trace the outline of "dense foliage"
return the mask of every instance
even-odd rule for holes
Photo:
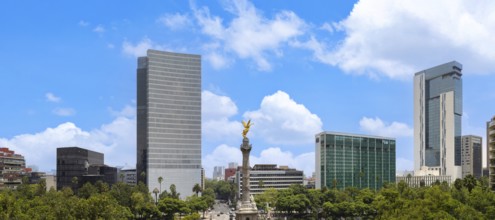
[[[213,206],[214,202],[214,193],[212,189],[206,189],[201,196],[196,194],[183,200],[179,199],[178,195],[175,191],[175,186],[172,185],[169,192],[164,191],[156,203],[154,198],[150,194],[147,187],[141,182],[136,186],[119,183],[115,184],[110,187],[105,183],[99,182],[93,185],[89,183],[85,184],[74,193],[72,189],[66,188],[60,191],[56,191],[52,189],[47,192],[45,183],[42,181],[38,184],[23,184],[19,186],[17,190],[6,190],[0,191],[0,219],[121,219],[174,219],[175,216],[179,216],[183,219],[200,219],[200,213]],[[196,193],[200,191],[196,185],[191,191]]]
[[[471,175],[462,180],[458,179],[451,187],[446,183],[438,182],[429,187],[410,188],[404,181],[397,184],[388,184],[378,191],[367,189],[346,188],[345,190],[327,189],[319,190],[309,189],[296,185],[284,190],[268,189],[262,194],[255,197],[258,208],[277,216],[292,219],[340,219],[345,218],[356,219],[495,219],[495,194],[489,189],[487,179],[476,180]]]

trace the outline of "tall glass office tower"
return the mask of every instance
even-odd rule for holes
[[[145,182],[151,191],[155,189],[168,190],[171,184],[175,185],[182,198],[193,194],[192,189],[195,184],[201,184],[201,57],[197,55],[173,53],[154,50],[147,50],[147,57],[138,57],[137,80],[137,171],[138,179]],[[164,178],[162,183],[157,182],[159,177]]]
[[[446,175],[451,176],[453,180],[462,177],[461,160],[461,128],[462,106],[462,65],[456,61],[452,61],[432,68],[421,71],[415,74],[414,79],[414,145],[415,171],[426,170],[437,175]]]

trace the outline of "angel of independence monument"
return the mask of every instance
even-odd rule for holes
[[[250,145],[249,140],[246,136],[250,128],[251,124],[250,119],[247,123],[243,121],[242,122],[244,129],[242,133],[243,137],[242,145],[240,147],[243,156],[242,171],[242,194],[241,201],[238,202],[237,207],[236,216],[236,220],[258,220],[258,211],[255,203],[250,194],[250,181],[249,183],[250,176],[249,155],[252,148],[251,143]]]

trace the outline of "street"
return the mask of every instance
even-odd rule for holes
[[[215,220],[229,220],[229,216],[230,210],[227,204],[226,203],[222,203],[219,201],[217,199],[212,211],[210,213],[209,211],[205,217],[205,218]]]

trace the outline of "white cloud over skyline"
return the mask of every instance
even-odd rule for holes
[[[252,59],[256,64],[258,70],[263,71],[270,71],[272,67],[268,59],[269,54],[274,54],[279,57],[282,53],[280,47],[296,37],[303,34],[306,24],[293,11],[282,11],[275,14],[273,18],[265,18],[251,2],[243,0],[239,1],[227,2],[224,9],[230,12],[234,17],[230,22],[225,25],[223,19],[217,16],[211,15],[209,8],[205,7],[198,8],[192,6],[193,11],[198,24],[201,28],[202,33],[210,37],[216,42],[222,44],[221,48],[227,52],[235,53],[240,59]],[[219,67],[225,62],[219,56],[219,52],[210,54],[210,60],[213,66]]]
[[[122,52],[127,55],[131,56],[136,57],[146,56],[146,53],[148,49],[164,50],[164,47],[154,42],[150,39],[148,37],[144,37],[141,41],[135,44],[132,43],[126,40],[123,42],[122,47]]]
[[[336,66],[349,73],[370,75],[372,77],[383,76],[395,79],[408,79],[416,72],[429,67],[454,60],[459,61],[470,68],[470,73],[486,73],[495,71],[495,67],[491,64],[495,61],[495,52],[492,47],[495,43],[495,16],[492,12],[495,8],[495,3],[489,0],[473,2],[457,0],[452,1],[448,0],[437,1],[433,4],[429,1],[416,1],[410,0],[397,2],[392,0],[361,0],[356,4],[348,17],[337,24],[345,34],[345,38],[335,47],[331,47],[332,42],[326,42],[313,38],[299,45],[312,50],[316,59],[324,63]]]
[[[403,137],[413,137],[413,128],[409,127],[407,124],[395,121],[389,124],[384,122],[378,117],[373,118],[363,117],[359,122],[361,130],[368,132],[372,134],[381,136],[394,138]]]
[[[256,127],[253,131],[253,136],[262,138],[272,144],[285,144],[289,145],[308,144],[313,143],[314,135],[317,133],[322,131],[322,123],[320,119],[317,115],[312,113],[303,105],[296,102],[286,93],[282,91],[277,91],[276,93],[264,97],[258,110],[245,112],[243,116],[246,119],[252,119]]]
[[[240,136],[242,130],[242,126],[240,122],[236,121],[230,120],[231,117],[237,114],[238,110],[236,104],[229,98],[231,97],[217,95],[209,91],[206,90],[202,92],[202,128],[203,138],[207,140],[222,140],[226,141],[231,138]]]

